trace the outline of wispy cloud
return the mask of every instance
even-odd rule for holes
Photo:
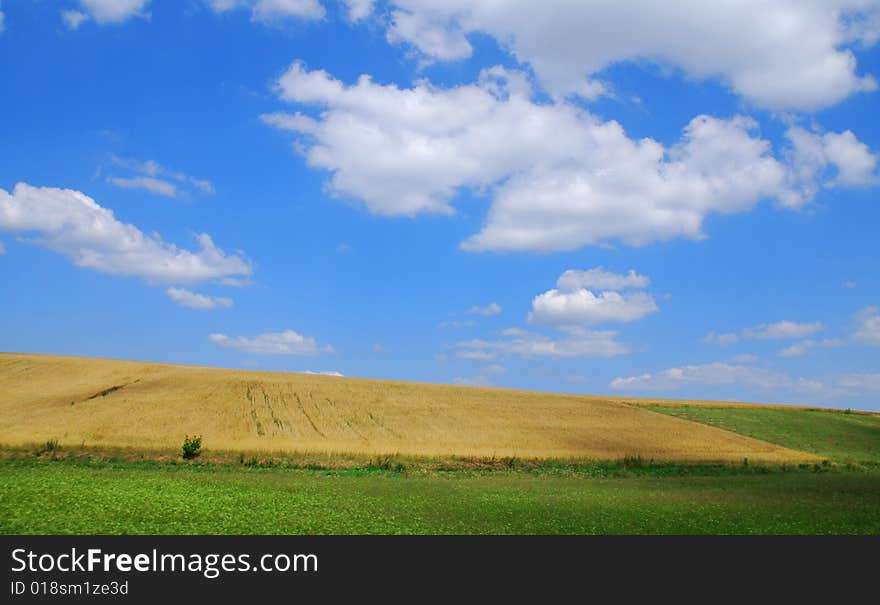
[[[167,296],[178,305],[192,309],[199,310],[209,310],[217,308],[232,308],[233,302],[231,299],[222,297],[214,297],[191,291],[183,288],[171,287],[166,290]]]
[[[107,176],[107,182],[120,187],[142,189],[153,193],[169,197],[179,197],[186,196],[192,193],[208,195],[213,195],[217,192],[212,182],[206,179],[197,178],[179,171],[169,169],[153,160],[144,161],[131,158],[124,158],[113,155],[110,162],[114,167],[135,173],[135,176],[122,177],[114,175]]]

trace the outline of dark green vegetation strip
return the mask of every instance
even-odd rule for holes
[[[802,470],[685,475],[621,469],[610,475],[579,473],[546,474],[519,471],[414,473],[361,469],[329,471],[127,462],[100,463],[32,458],[0,461],[0,533],[195,534],[412,534],[479,533],[500,534],[605,533],[738,534],[766,533],[781,534],[880,534],[880,470]]]
[[[718,427],[797,450],[813,453],[837,462],[880,463],[880,416],[813,410],[792,410],[749,408],[717,408],[693,406],[670,407],[646,406],[650,410]]]

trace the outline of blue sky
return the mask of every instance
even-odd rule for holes
[[[0,350],[111,357],[275,370],[335,372],[354,376],[619,395],[715,398],[880,409],[880,277],[877,265],[880,50],[880,3],[866,0],[744,2],[710,10],[702,2],[652,3],[395,0],[391,2],[316,0],[76,0],[52,2],[1,0],[0,5]]]

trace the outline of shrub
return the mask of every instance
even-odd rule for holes
[[[188,460],[196,458],[201,454],[202,438],[201,436],[194,436],[191,438],[187,435],[185,438],[182,448],[183,452],[183,458]]]
[[[40,456],[45,453],[53,453],[60,449],[59,443],[57,439],[51,439],[44,444],[38,447],[35,452],[35,456]]]

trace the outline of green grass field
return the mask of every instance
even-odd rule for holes
[[[781,470],[735,467],[655,467],[628,469],[607,465],[504,471],[439,471],[397,472],[377,469],[319,470],[134,462],[96,462],[29,458],[0,461],[0,533],[171,534],[772,534],[880,534],[880,468],[840,470],[827,467]]]
[[[810,410],[733,407],[723,408],[696,406],[646,406],[647,409],[721,428],[797,450],[810,452],[837,462],[880,463],[880,416],[850,413]]]
[[[826,463],[762,466],[745,460],[731,465],[657,464],[639,458],[616,462],[456,458],[370,458],[307,455],[247,456],[233,452],[207,451],[195,462],[182,462],[179,452],[72,449],[52,445],[0,450],[0,534],[717,534],[880,534],[880,419],[876,416],[817,411],[758,408],[689,407],[650,407],[654,411],[712,425],[826,458]]]

